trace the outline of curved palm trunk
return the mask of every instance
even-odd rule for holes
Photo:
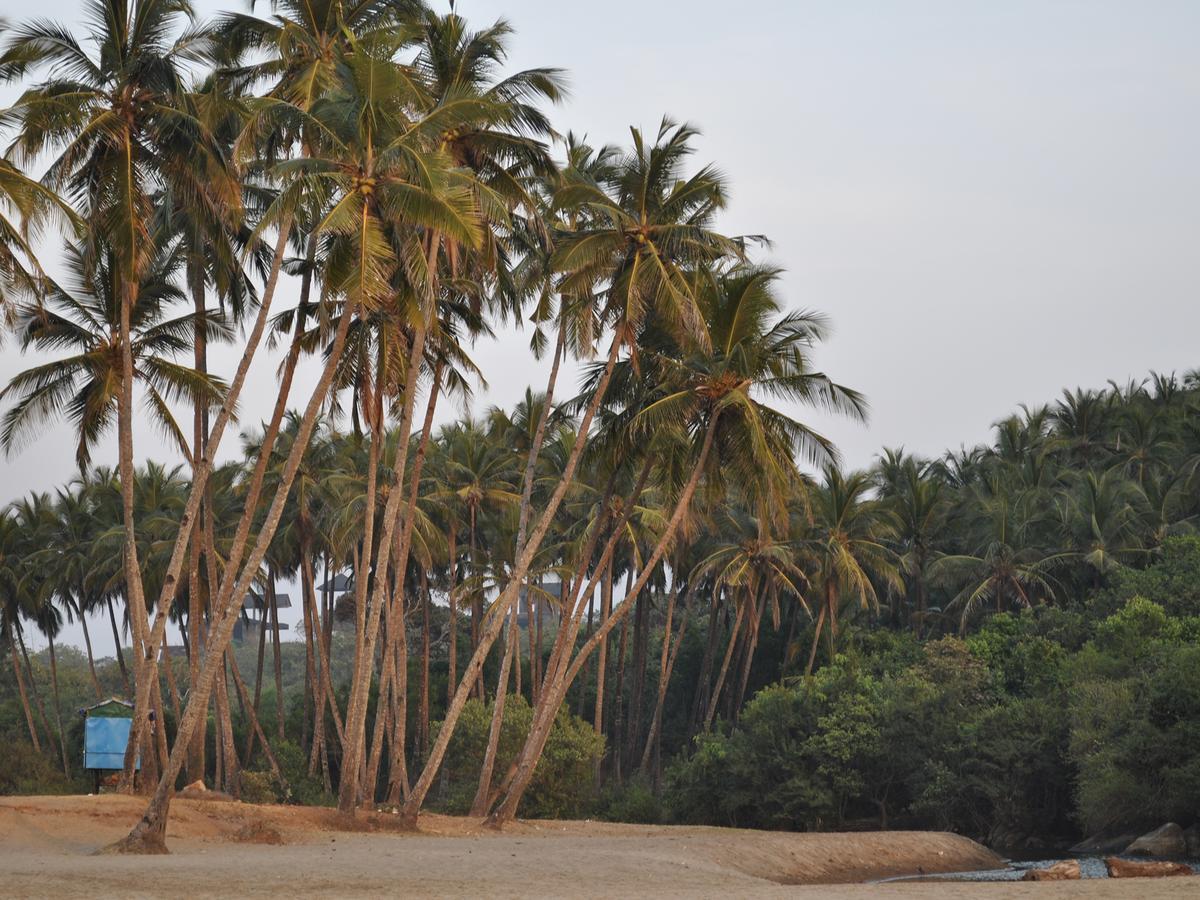
[[[51,667],[52,689],[54,704],[54,710],[59,739],[62,763],[65,776],[70,779],[70,769],[61,714],[61,704],[57,668],[56,655],[53,634],[47,634]]]
[[[830,603],[829,596],[830,589],[827,584],[826,596],[821,606],[818,616],[814,631],[814,635],[806,668],[806,676],[811,676],[813,672],[820,637]]]
[[[703,728],[706,732],[711,728],[734,650],[741,633],[741,628],[745,613],[747,604],[744,602],[739,604],[724,657],[714,686],[710,698],[708,708],[703,721]]]
[[[269,589],[272,635],[274,674],[276,697],[277,736],[279,741],[285,741],[285,718],[281,661],[280,628],[276,576],[272,569],[269,576]]]
[[[742,662],[742,669],[737,692],[733,695],[733,702],[731,708],[731,720],[736,722],[743,703],[760,634],[761,624],[768,592],[764,590],[753,613],[748,632],[745,651]]]
[[[589,436],[591,425],[607,390],[621,348],[621,335],[617,334],[612,341],[603,374],[581,421],[575,442],[559,482],[510,576],[510,581],[493,606],[496,611],[489,623],[480,645],[472,657],[449,706],[429,757],[400,815],[407,824],[413,825],[436,775],[472,685],[482,669],[483,661],[503,626],[509,606],[516,601],[520,587],[571,483]]]
[[[21,702],[33,746],[36,752],[41,753],[41,745],[34,721],[23,674],[23,667],[18,656],[16,636],[14,632],[10,637],[11,660]]]
[[[114,641],[115,653],[127,693],[130,692],[131,685],[128,670],[125,662],[120,634],[116,619],[112,598],[108,597],[106,601]]]
[[[555,673],[555,683],[547,685],[530,733],[522,750],[513,783],[501,804],[489,821],[498,826],[513,818],[543,751],[556,715],[568,688],[603,636],[626,618],[633,603],[657,568],[683,520],[699,482],[711,450],[720,416],[713,412],[709,420],[700,452],[667,526],[629,593],[602,628],[584,644],[568,668],[565,664],[567,656],[563,656],[563,664]],[[573,646],[574,635],[563,644],[567,647]],[[594,580],[583,593],[588,594],[594,589]],[[578,617],[573,626],[578,629]]]
[[[76,605],[84,637],[88,662],[90,679],[92,683],[96,699],[102,699],[102,690],[96,673],[93,649],[87,622],[87,615],[81,602]]]
[[[174,781],[183,763],[182,749],[190,739],[198,720],[202,716],[231,638],[236,616],[229,607],[229,597],[242,597],[249,589],[265,557],[282,516],[291,487],[312,433],[318,414],[330,387],[355,310],[350,303],[342,308],[333,344],[320,379],[309,400],[296,437],[280,477],[280,481],[252,551],[235,583],[233,571],[229,571],[225,580],[231,588],[222,591],[210,631],[209,652],[177,732],[177,740],[167,767],[144,814],[128,835],[111,848],[117,852],[165,852],[165,831]]]

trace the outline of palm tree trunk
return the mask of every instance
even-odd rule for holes
[[[134,450],[133,445],[133,391],[134,369],[130,327],[132,308],[137,303],[138,289],[134,281],[124,281],[120,303],[119,332],[122,378],[118,396],[118,448],[124,539],[124,567],[125,597],[133,640],[135,692],[134,724],[125,753],[121,782],[124,790],[131,790],[140,737],[142,749],[143,784],[148,784],[156,770],[156,749],[151,741],[145,738],[150,683],[157,678],[154,672],[145,670],[153,667],[153,654],[147,633],[148,619],[136,543]]]
[[[738,608],[731,631],[727,647],[710,699],[709,706],[704,718],[703,725],[704,730],[708,731],[711,727],[719,701],[735,646],[741,633],[741,627],[746,609],[747,602],[738,604]]]
[[[87,623],[87,612],[83,609],[82,602],[79,606],[79,617],[83,632],[89,668],[90,679],[93,685],[95,696],[97,700],[102,699],[102,690],[97,675],[95,667],[93,648]]]
[[[401,813],[402,819],[410,825],[415,825],[416,819],[439,768],[459,717],[466,703],[470,687],[482,669],[484,658],[498,636],[510,605],[516,601],[520,587],[571,483],[588,440],[592,423],[607,390],[621,347],[622,334],[617,334],[613,339],[602,375],[578,428],[576,439],[559,481],[533,532],[518,559],[507,585],[495,602],[496,611],[479,647],[468,664],[464,677],[450,702],[437,738],[420,776]]]
[[[593,720],[594,729],[597,734],[603,734],[605,686],[608,642],[606,638],[601,640],[597,656],[596,689],[596,699]],[[604,572],[601,591],[601,603],[600,624],[601,630],[607,622],[612,610],[613,576],[611,560]],[[599,774],[599,761],[597,767],[597,777]]]
[[[256,716],[261,707],[260,703],[265,659],[267,610],[261,607],[259,615],[259,629],[254,692],[252,706]],[[256,735],[254,729],[248,729],[246,740],[246,746],[243,757],[248,766],[253,752]]]
[[[276,692],[277,735],[280,742],[285,741],[285,718],[281,662],[280,630],[276,576],[273,568],[269,574],[269,591],[272,633],[274,673]]]
[[[116,619],[112,598],[108,597],[106,602],[114,640],[115,653],[125,686],[127,694],[130,692],[131,685],[128,672],[124,658],[120,634]]]
[[[737,722],[738,712],[743,704],[754,657],[760,633],[761,623],[767,597],[767,592],[765,588],[754,611],[750,624],[739,684],[737,692],[733,695],[734,701],[731,710],[731,720]]]
[[[528,787],[549,735],[555,716],[568,688],[602,637],[616,625],[625,620],[631,606],[654,573],[684,518],[708,460],[720,415],[715,412],[710,415],[699,454],[670,519],[651,556],[644,564],[637,581],[604,626],[584,644],[569,667],[562,666],[556,671],[553,686],[548,688],[535,714],[534,723],[520,756],[516,776],[503,801],[489,821],[494,825],[499,825],[514,818],[521,799]],[[569,647],[575,642],[572,635],[563,645]],[[588,594],[595,587],[594,580],[583,593]],[[610,542],[609,553],[615,546],[615,542]],[[573,627],[579,627],[577,617]]]
[[[491,789],[491,781],[503,723],[503,712],[512,660],[519,644],[519,628],[517,622],[517,607],[513,606],[509,612],[509,622],[507,639],[497,684],[492,718],[490,723],[488,740],[476,793],[469,814],[474,817],[481,817],[487,813],[487,803]]]
[[[821,631],[824,624],[827,613],[828,605],[828,598],[821,605],[815,627],[813,639],[806,669],[806,676],[812,675],[818,647]]]
[[[198,719],[203,715],[232,633],[236,617],[228,607],[230,597],[242,597],[250,587],[265,557],[276,531],[295,477],[340,360],[350,322],[356,311],[353,304],[346,304],[341,311],[333,343],[321,376],[308,402],[274,496],[249,557],[235,581],[234,572],[228,569],[225,581],[230,584],[229,590],[223,589],[214,616],[209,643],[209,652],[192,696],[179,725],[176,744],[167,767],[144,814],[128,835],[112,847],[119,852],[160,852],[165,849],[165,831],[174,781],[182,764],[181,746],[190,740]],[[229,559],[240,558],[243,548],[234,546]]]
[[[649,766],[652,753],[661,734],[661,721],[667,690],[674,665],[687,630],[695,583],[689,583],[685,591],[684,610],[676,636],[672,642],[672,622],[677,593],[677,584],[673,584],[669,597],[664,626],[663,645],[660,660],[660,675],[655,705],[651,720],[650,729],[642,755],[639,767],[644,774]]]
[[[36,730],[23,675],[23,669],[17,651],[17,642],[14,625],[9,641],[10,645],[12,665],[23,710],[34,749],[40,754],[41,746],[37,730]]]
[[[47,631],[51,669],[54,710],[59,739],[62,763],[65,777],[70,778],[70,769],[65,740],[65,733],[62,722],[61,705],[54,640],[52,634]]]
[[[53,745],[54,733],[50,726],[31,663],[26,645],[24,643],[22,634],[18,631],[16,637],[28,676],[30,691],[34,699],[34,706],[37,711],[42,728],[46,736],[46,741],[49,746]]]
[[[226,651],[230,674],[242,707],[246,711],[247,725],[247,730],[256,733],[273,775],[282,789],[286,792],[289,786],[282,773],[261,725],[261,722],[254,708],[248,701],[248,692],[240,673],[236,657],[232,647],[227,647]],[[244,763],[248,766],[250,761],[247,756]]]

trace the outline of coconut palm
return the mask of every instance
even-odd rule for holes
[[[17,308],[15,328],[21,348],[45,353],[66,351],[68,355],[20,372],[0,394],[0,398],[12,402],[0,425],[0,441],[10,452],[30,439],[48,418],[63,416],[69,420],[76,434],[76,460],[82,472],[90,465],[94,445],[111,428],[117,416],[124,375],[119,338],[123,303],[116,293],[117,261],[110,251],[93,259],[86,248],[75,244],[64,251],[70,280],[65,283],[50,282],[42,303],[24,303]],[[198,328],[206,329],[209,338],[228,337],[231,333],[222,315],[211,313],[202,319],[193,313],[172,316],[171,306],[183,298],[174,280],[179,258],[169,250],[156,254],[137,291],[137,300],[127,317],[134,378],[143,388],[146,414],[187,457],[191,448],[172,410],[171,402],[183,399],[206,407],[219,402],[226,385],[218,378],[197,371],[177,361],[195,342]]]

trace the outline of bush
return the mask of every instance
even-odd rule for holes
[[[660,800],[649,787],[641,781],[634,781],[621,786],[611,787],[602,794],[597,807],[597,817],[606,821],[642,824],[656,824],[662,821],[663,809]]]
[[[595,763],[603,753],[604,741],[588,723],[563,711],[556,719],[520,809],[521,815],[532,818],[559,818],[581,815],[592,799]],[[477,788],[479,771],[486,752],[493,707],[474,698],[465,705],[448,747],[442,771],[446,784],[439,805],[442,810],[454,814],[468,813]],[[494,782],[503,776],[521,749],[532,723],[532,710],[524,697],[510,696],[505,705],[500,737],[494,769]]]
[[[45,755],[36,751],[26,738],[9,734],[0,737],[0,745],[5,748],[4,766],[0,766],[0,795],[31,795],[64,794],[83,792],[91,788],[84,788],[82,782],[68,779],[58,765]]]

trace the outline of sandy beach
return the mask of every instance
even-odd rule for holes
[[[176,800],[168,833],[169,857],[127,857],[91,854],[126,831],[142,808],[138,798],[109,796],[0,798],[0,895],[16,897],[156,896],[175,892],[191,897],[290,895],[297,896],[646,896],[787,896],[843,898],[975,897],[991,899],[1027,897],[1129,897],[1132,883],[1106,880],[1059,884],[861,883],[895,875],[985,869],[999,862],[988,849],[957,835],[910,832],[838,834],[790,834],[714,828],[622,825],[596,822],[521,822],[497,834],[467,819],[426,816],[418,833],[398,831],[388,814],[363,815],[349,828],[332,810],[261,806],[222,801]],[[1148,899],[1193,896],[1200,883],[1187,878],[1138,881],[1137,895]]]

